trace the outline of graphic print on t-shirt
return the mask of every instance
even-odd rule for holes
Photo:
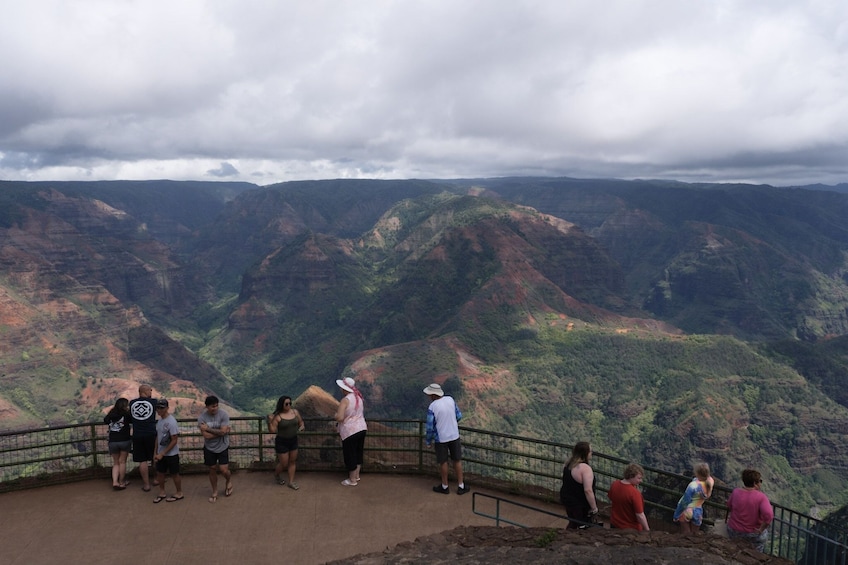
[[[137,421],[144,421],[150,418],[153,414],[153,405],[149,402],[134,402],[131,406],[131,410],[133,418]]]
[[[109,430],[113,432],[120,432],[124,427],[124,417],[122,416],[119,420],[115,421],[109,423]]]

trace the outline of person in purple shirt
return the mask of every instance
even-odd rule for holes
[[[768,539],[768,527],[774,519],[774,514],[772,506],[767,496],[761,491],[763,481],[760,473],[752,469],[746,469],[742,473],[743,488],[735,488],[727,501],[729,516],[727,523],[728,536],[732,539],[738,538],[749,540],[759,552],[764,552],[765,543]]]

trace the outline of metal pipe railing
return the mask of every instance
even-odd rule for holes
[[[108,475],[108,433],[105,425],[96,422],[0,433],[0,492]],[[461,426],[465,475],[473,480],[500,490],[516,492],[524,496],[557,502],[563,462],[570,456],[572,445]],[[804,565],[819,563],[848,564],[848,531],[774,503],[775,517],[766,551]],[[425,423],[420,420],[369,420],[365,467],[372,472],[397,472],[436,473],[435,456],[425,445]],[[237,417],[231,419],[230,459],[235,468],[270,469],[275,460],[273,440],[262,417]],[[307,431],[301,433],[298,465],[300,470],[343,470],[340,441],[332,421],[325,419],[306,419]],[[677,500],[691,478],[645,466],[645,478],[641,486],[650,517],[654,520],[669,522]],[[181,463],[202,468],[202,439],[194,419],[179,419]],[[592,463],[600,493],[605,493],[627,463],[624,459],[594,452]],[[730,489],[717,487],[705,507],[707,525],[727,516],[725,501]],[[132,472],[136,466],[130,461],[127,472]]]

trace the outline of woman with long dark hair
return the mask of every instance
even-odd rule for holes
[[[595,495],[595,481],[593,471],[589,463],[592,452],[589,442],[578,442],[573,448],[571,457],[564,466],[560,497],[569,518],[567,529],[587,528],[599,511]]]
[[[270,431],[276,434],[275,443],[275,450],[278,460],[274,473],[277,483],[284,486],[287,482],[282,476],[283,471],[287,469],[289,489],[299,490],[298,484],[294,481],[298,454],[298,431],[305,431],[305,424],[299,412],[292,407],[292,399],[288,396],[281,396],[278,400],[274,412],[267,417]]]
[[[104,423],[108,425],[109,430],[108,437],[108,450],[112,458],[112,485],[114,490],[123,490],[127,487],[126,474],[127,459],[132,447],[132,441],[130,427],[130,415],[128,399],[121,397],[116,402],[114,406],[104,418]]]

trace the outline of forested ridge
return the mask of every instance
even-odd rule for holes
[[[425,404],[420,389],[431,381],[443,382],[465,408],[466,424],[570,443],[588,438],[601,451],[686,474],[695,460],[708,460],[719,478],[732,484],[744,466],[755,465],[769,475],[774,497],[795,507],[831,509],[846,502],[848,412],[845,393],[848,323],[848,195],[834,190],[636,181],[518,178],[438,181],[311,181],[261,187],[244,183],[0,183],[0,420],[8,427],[91,420],[141,381],[152,382],[158,393],[177,399],[178,413],[191,414],[207,391],[220,395],[236,412],[264,413],[281,393],[296,397],[313,384],[334,392],[334,379],[354,375],[367,395],[371,417],[420,417]]]

